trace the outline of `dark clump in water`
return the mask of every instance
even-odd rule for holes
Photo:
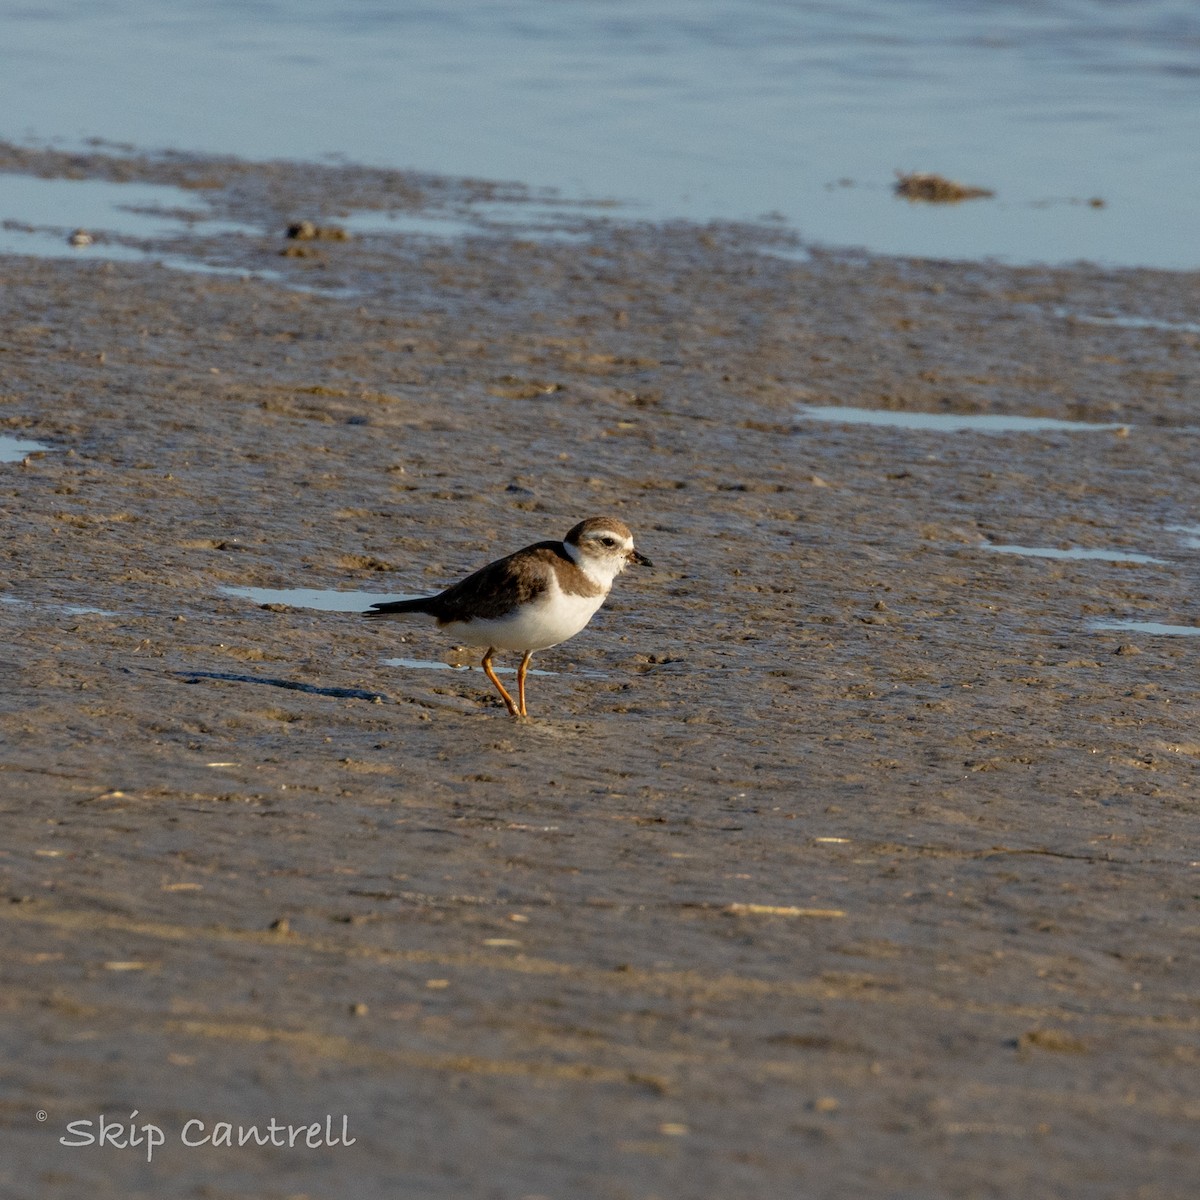
[[[285,233],[288,239],[305,241],[310,240],[331,240],[342,241],[349,240],[351,235],[344,227],[331,225],[320,226],[309,220],[302,220],[289,225]]]
[[[931,203],[957,203],[965,200],[993,197],[995,193],[990,189],[962,184],[935,173],[914,172],[906,174],[899,174],[894,189],[896,195],[911,201]]]

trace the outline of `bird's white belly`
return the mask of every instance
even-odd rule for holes
[[[605,599],[605,595],[583,596],[564,593],[554,585],[533,603],[526,604],[501,618],[446,623],[442,628],[454,638],[465,644],[506,650],[531,651],[548,648],[572,637],[585,627]]]

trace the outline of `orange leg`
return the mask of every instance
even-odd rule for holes
[[[526,707],[525,694],[526,674],[533,651],[529,650],[525,654],[517,671],[519,707],[520,715],[524,717],[528,715]]]
[[[483,669],[500,694],[510,714],[515,717],[521,715],[512,698],[499,679],[492,666],[492,658],[495,651],[495,647],[489,647],[482,660]]]

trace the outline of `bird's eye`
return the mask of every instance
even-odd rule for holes
[[[616,542],[614,538],[610,536],[606,536],[601,539],[603,545],[607,547],[612,547],[616,545]]]

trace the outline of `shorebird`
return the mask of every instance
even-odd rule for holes
[[[393,619],[412,614],[429,615],[459,643],[486,648],[481,665],[512,717],[526,717],[526,675],[533,652],[561,643],[580,632],[603,603],[617,575],[631,564],[653,566],[649,559],[635,549],[631,530],[615,517],[591,517],[575,525],[561,541],[541,541],[488,564],[442,592],[433,596],[378,603],[362,615],[372,619]],[[491,664],[498,649],[524,652],[517,673],[518,695],[516,702],[502,683]]]

